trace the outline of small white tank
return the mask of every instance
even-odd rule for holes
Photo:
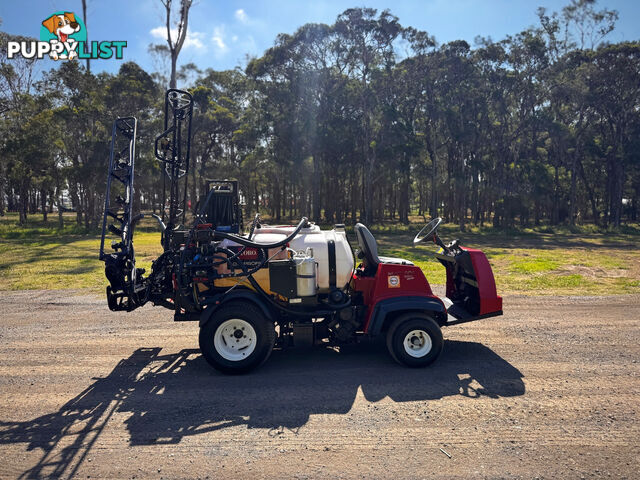
[[[316,269],[317,265],[309,249],[305,252],[296,252],[293,258],[296,265],[296,272],[297,278],[296,282],[297,290],[297,295],[301,297],[317,295],[317,276]]]

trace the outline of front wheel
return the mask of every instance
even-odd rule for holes
[[[201,328],[199,338],[200,349],[208,363],[221,372],[234,374],[247,372],[258,367],[267,360],[271,353],[275,342],[275,332],[273,323],[268,320],[260,310],[251,304],[243,304],[236,303],[220,307],[214,314],[212,318]]]
[[[439,325],[431,318],[426,315],[418,313],[411,313],[402,316],[395,320],[387,332],[387,347],[392,357],[399,363],[414,368],[427,366],[437,359],[443,349],[443,337]]]

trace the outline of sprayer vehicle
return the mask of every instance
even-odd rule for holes
[[[384,335],[390,355],[398,362],[409,367],[424,367],[436,360],[444,347],[441,328],[502,314],[502,299],[496,292],[493,273],[485,255],[479,250],[462,247],[457,239],[446,245],[437,234],[441,218],[432,219],[414,238],[414,246],[430,240],[440,248],[435,255],[446,270],[446,297],[435,296],[421,269],[408,260],[379,256],[375,238],[366,226],[358,222],[354,228],[358,249],[352,250],[344,224],[325,231],[304,217],[295,225],[265,225],[256,214],[244,235],[238,183],[233,180],[213,180],[193,211],[193,225],[186,229],[186,201],[191,135],[192,97],[180,89],[166,92],[164,130],[155,140],[155,155],[163,168],[163,215],[152,215],[161,227],[163,252],[153,263],[149,274],[136,266],[133,242],[134,228],[144,214],[133,215],[135,150],[137,123],[134,117],[118,118],[113,126],[100,255],[109,284],[106,294],[110,310],[131,311],[149,302],[173,310],[175,321],[199,321],[199,343],[204,358],[215,368],[226,373],[248,372],[265,362],[275,347],[307,347],[315,345],[338,345]],[[104,247],[108,236],[116,236],[109,251]]]

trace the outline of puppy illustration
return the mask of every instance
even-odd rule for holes
[[[78,22],[76,21],[74,13],[70,12],[65,12],[62,14],[57,14],[53,15],[42,22],[42,25],[55,35],[60,43],[72,45],[76,43],[75,39],[69,38],[70,35],[79,32],[81,28]],[[73,49],[68,49],[69,51],[68,55],[57,52],[59,51],[63,51],[58,48],[56,52],[53,48],[50,54],[51,58],[55,60],[62,59],[67,59],[71,60],[77,57],[77,52]],[[51,41],[55,44],[55,39]]]

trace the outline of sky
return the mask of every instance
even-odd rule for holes
[[[303,0],[195,0],[189,18],[189,34],[180,56],[180,64],[192,62],[202,69],[210,68],[221,70],[245,66],[248,56],[259,56],[274,43],[277,33],[294,33],[302,25],[309,22],[331,24],[342,11],[355,6],[388,9],[399,18],[401,24],[428,31],[440,44],[461,38],[473,45],[474,38],[479,35],[499,40],[510,34],[515,34],[537,23],[536,9],[541,5],[551,11],[559,11],[569,1],[531,0],[322,0],[311,1]],[[86,22],[89,40],[127,40],[123,60],[97,60],[92,62],[92,71],[116,72],[123,61],[134,61],[150,72],[162,66],[148,53],[149,44],[165,42],[166,29],[164,25],[163,8],[159,0],[87,0],[88,8]],[[1,31],[39,38],[41,22],[56,11],[70,11],[82,17],[81,0],[0,0]],[[598,6],[619,10],[620,16],[616,29],[609,38],[613,42],[640,39],[640,0],[599,0]]]

